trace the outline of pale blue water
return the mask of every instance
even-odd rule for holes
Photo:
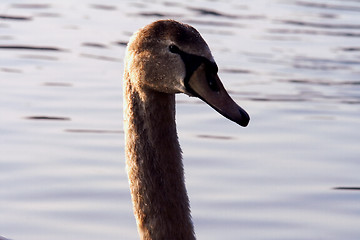
[[[101,239],[138,239],[125,170],[122,125],[122,76],[125,45],[130,35],[139,28],[157,19],[171,18],[191,24],[199,30],[208,43],[219,66],[221,79],[232,96],[251,116],[250,126],[242,128],[224,118],[199,100],[182,95],[178,95],[177,118],[179,135],[183,151],[187,186],[191,202],[193,218],[198,239],[300,240],[356,240],[360,238],[360,190],[335,190],[336,186],[360,188],[360,0],[280,1],[154,1],[68,1],[46,2],[1,0],[0,8],[0,235],[14,240]]]

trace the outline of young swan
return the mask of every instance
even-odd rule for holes
[[[185,186],[181,152],[177,136],[175,118],[175,93],[182,93],[200,98],[225,117],[243,126],[247,126],[249,119],[248,114],[233,101],[227,93],[217,75],[218,68],[205,41],[193,27],[171,20],[161,20],[146,26],[135,33],[128,44],[125,61],[124,84],[124,119],[126,162],[131,193],[138,230],[142,240],[190,240],[195,239],[194,230],[190,215],[189,202]]]

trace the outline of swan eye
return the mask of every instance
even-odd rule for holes
[[[180,50],[176,45],[172,44],[169,46],[169,51],[173,53],[179,53],[180,51]]]

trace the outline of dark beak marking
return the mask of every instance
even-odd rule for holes
[[[194,72],[200,65],[204,63],[206,68],[206,72],[208,84],[211,90],[218,92],[219,90],[219,86],[217,85],[215,75],[217,74],[218,70],[216,63],[212,62],[206,58],[205,57],[187,53],[181,50],[175,45],[170,45],[169,48],[170,52],[180,55],[185,65],[186,73],[185,79],[184,80],[185,86],[187,90],[188,91],[195,96],[198,96],[198,94],[192,90],[190,86],[188,84],[189,80]]]
[[[175,45],[169,45],[169,51],[175,54],[179,54],[181,57],[184,63],[186,71],[186,75],[184,81],[185,87],[188,92],[194,96],[201,99],[208,104],[218,112],[225,117],[235,122],[244,127],[248,125],[250,118],[246,111],[240,107],[227,95],[226,90],[222,91],[221,83],[218,84],[218,78],[217,74],[218,70],[216,63],[212,62],[206,58],[201,56],[196,55],[187,53],[181,50]],[[221,106],[220,107],[210,102],[202,96],[197,93],[190,85],[190,80],[194,72],[202,65],[204,68],[206,80],[209,87],[213,92],[220,93],[219,97],[224,97],[224,92],[230,100],[230,104],[233,108],[236,107],[238,108],[238,115],[233,112],[235,110],[230,110],[230,114],[229,112],[223,110]]]

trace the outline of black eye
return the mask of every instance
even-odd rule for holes
[[[179,53],[180,51],[180,50],[176,45],[172,44],[169,46],[169,51],[173,53]]]

